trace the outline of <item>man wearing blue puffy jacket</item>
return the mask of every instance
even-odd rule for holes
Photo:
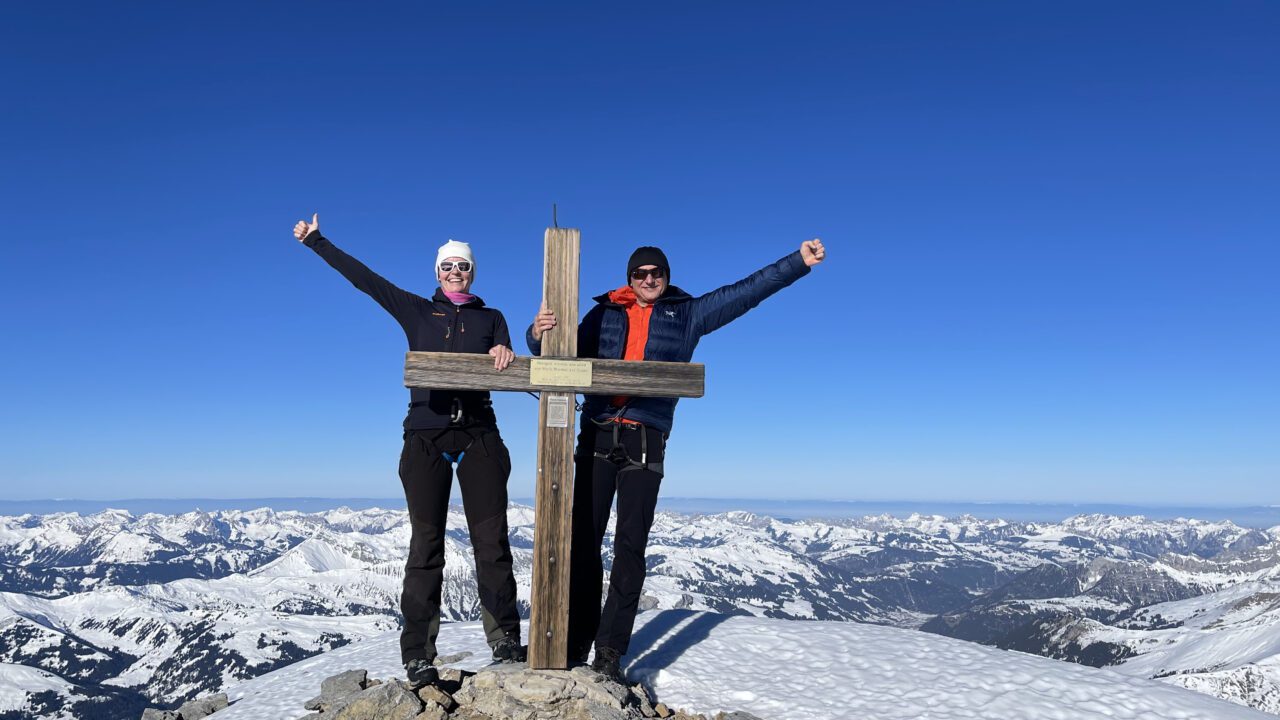
[[[585,395],[575,460],[568,647],[570,659],[584,661],[594,638],[593,670],[614,680],[624,681],[620,660],[627,652],[646,570],[644,555],[664,468],[665,445],[672,426],[676,398]],[[578,357],[689,363],[700,338],[736,319],[768,297],[802,277],[826,257],[821,240],[803,241],[799,250],[737,282],[694,298],[670,283],[670,266],[664,253],[656,247],[638,247],[627,263],[627,285],[599,296],[578,327]],[[600,594],[603,575],[601,547],[615,492],[617,499],[614,558],[606,601],[601,612]],[[543,333],[556,329],[557,317],[544,306],[527,332],[528,345],[535,355],[540,354]]]

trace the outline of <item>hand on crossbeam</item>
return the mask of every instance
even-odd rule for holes
[[[808,267],[812,267],[822,262],[825,258],[825,249],[820,239],[815,238],[803,242],[800,247],[803,260]]]
[[[533,325],[533,335],[535,339],[541,341],[543,333],[548,330],[553,329],[557,323],[556,315],[544,303],[541,307],[539,312],[535,317]]]
[[[495,358],[494,367],[496,370],[501,371],[507,368],[515,358],[515,353],[509,348],[503,345],[497,345],[489,350],[489,354]]]
[[[298,241],[302,242],[307,235],[318,230],[318,213],[314,213],[311,224],[304,220],[299,220],[296,224],[294,230],[295,237]]]

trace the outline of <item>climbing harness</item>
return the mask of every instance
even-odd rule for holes
[[[450,415],[450,424],[429,438],[423,437],[422,440],[429,451],[437,452],[451,464],[459,464],[472,445],[484,435],[483,429],[480,435],[476,435],[471,424],[472,416],[467,411],[467,406],[462,397],[455,396],[452,400]],[[455,452],[443,452],[434,442],[449,431],[456,431],[465,433],[470,439],[466,446]],[[430,404],[424,401],[418,401],[409,403],[409,409]],[[492,407],[490,402],[484,402],[480,404],[482,408]]]
[[[647,470],[655,472],[660,475],[664,474],[664,465],[662,461],[648,462],[648,429],[643,423],[623,423],[618,419],[622,411],[621,407],[612,418],[601,421],[592,419],[592,423],[602,430],[611,429],[612,437],[612,446],[607,450],[595,449],[594,456],[618,466],[620,473],[635,470]],[[641,455],[638,461],[630,456],[621,440],[620,435],[624,427],[631,432],[640,431],[641,447]]]

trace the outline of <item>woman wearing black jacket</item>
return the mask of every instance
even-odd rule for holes
[[[448,503],[455,462],[475,559],[483,625],[495,661],[524,661],[506,514],[510,456],[499,434],[488,392],[414,389],[404,427],[404,442],[399,468],[411,522],[411,537],[401,600],[404,627],[401,637],[401,655],[410,681],[416,684],[434,683],[438,678],[433,663],[439,626]],[[390,313],[404,329],[410,350],[490,354],[497,370],[505,369],[514,358],[508,328],[503,315],[469,292],[476,272],[469,245],[451,240],[438,250],[436,270],[439,287],[430,299],[402,290],[332,244],[319,233],[317,214],[311,223],[298,221],[294,236]]]

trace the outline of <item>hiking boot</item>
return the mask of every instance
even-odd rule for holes
[[[423,658],[416,658],[408,661],[405,665],[406,675],[411,686],[416,687],[435,684],[439,678],[438,671],[431,660]]]
[[[591,670],[603,677],[621,684],[625,684],[625,679],[620,666],[621,653],[612,648],[597,646],[594,659],[591,664]]]
[[[527,647],[520,644],[518,636],[509,635],[501,639],[494,644],[492,651],[492,657],[495,662],[502,663],[518,663],[527,661]]]

